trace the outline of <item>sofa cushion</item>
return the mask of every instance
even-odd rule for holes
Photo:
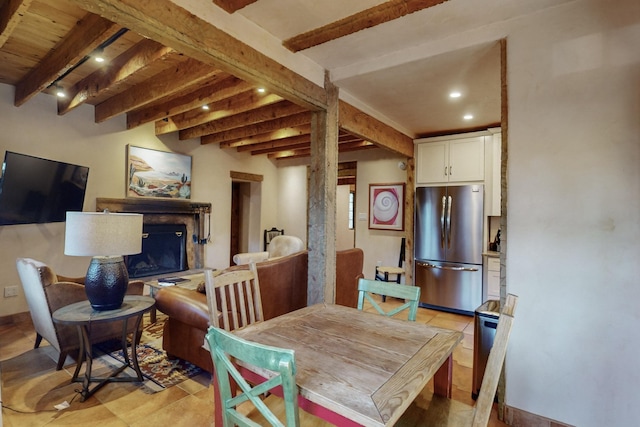
[[[163,288],[155,294],[156,306],[158,310],[180,321],[181,323],[206,331],[209,325],[209,320],[208,307],[206,295],[187,289],[176,286],[168,288]]]

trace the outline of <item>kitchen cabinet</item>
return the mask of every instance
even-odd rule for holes
[[[500,299],[500,257],[485,256],[485,263],[484,267],[485,275],[485,286],[486,294],[484,300]]]
[[[483,181],[485,177],[485,136],[480,136],[455,138],[451,137],[428,138],[416,140],[416,184],[433,184]]]

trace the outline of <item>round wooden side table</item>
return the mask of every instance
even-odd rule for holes
[[[152,309],[155,305],[155,301],[152,297],[127,295],[124,299],[122,306],[116,310],[98,311],[94,310],[88,301],[83,301],[71,304],[57,310],[52,314],[53,321],[60,324],[75,325],[78,331],[80,344],[79,357],[71,382],[82,382],[81,401],[85,400],[108,382],[143,382],[143,376],[139,366],[135,347],[139,339],[139,327],[144,314]],[[91,325],[98,323],[107,323],[121,320],[123,324],[121,343],[125,363],[107,377],[95,377],[91,376],[92,360],[92,347],[90,339]],[[129,319],[134,319],[135,325],[132,340],[132,355],[130,360],[127,349],[127,324]],[[130,376],[119,377],[117,376],[128,367],[132,367],[136,373],[136,377]],[[78,379],[80,368],[83,362],[86,362],[84,378]],[[94,387],[90,390],[90,383],[99,383]]]

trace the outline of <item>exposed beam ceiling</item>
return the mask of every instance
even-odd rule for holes
[[[201,143],[273,158],[309,155],[311,111],[326,108],[326,90],[272,58],[279,55],[264,55],[251,40],[241,41],[229,34],[241,34],[242,23],[270,33],[262,44],[268,45],[271,36],[284,55],[304,55],[328,71],[348,57],[360,62],[365,48],[378,55],[384,50],[372,49],[372,42],[383,48],[404,39],[407,46],[426,42],[415,38],[427,26],[438,28],[444,22],[455,22],[456,12],[486,20],[482,8],[472,11],[445,0],[353,0],[349,2],[302,0],[216,0],[200,4],[185,2],[185,7],[202,7],[202,13],[192,13],[178,6],[179,0],[0,0],[0,82],[15,86],[15,105],[22,105],[39,92],[54,94],[52,83],[60,83],[68,97],[58,99],[58,114],[65,114],[84,104],[93,105],[97,123],[126,114],[127,129],[154,122],[156,134],[177,133],[181,139],[199,138]],[[357,74],[340,67],[334,84],[345,94],[339,104],[339,152],[381,147],[408,158],[413,155],[412,138],[429,133],[466,129],[463,125],[451,125],[447,106],[437,105],[427,87],[445,89],[444,75],[455,75],[450,70],[464,70],[466,82],[483,90],[468,93],[483,101],[474,105],[481,111],[479,123],[467,125],[467,129],[498,124],[489,92],[495,83],[487,84],[485,76],[492,73],[489,63],[495,50],[483,47],[443,60],[428,59],[446,72],[438,74],[420,61]],[[492,0],[492,9],[485,14],[503,19],[551,5],[557,0],[542,0],[534,5],[513,6],[505,0]],[[95,50],[102,47],[109,62],[105,67],[90,60]],[[426,119],[437,118],[443,125],[425,127]],[[283,43],[300,52],[292,54],[280,47]],[[222,19],[224,25],[212,24],[211,16]],[[319,52],[328,52],[330,60],[323,60]],[[466,57],[473,61],[460,67]],[[267,88],[264,94],[257,92],[258,87]]]
[[[446,0],[391,0],[384,3],[349,16],[339,20],[288,39],[283,42],[283,45],[292,51],[296,52],[331,41],[380,24],[394,20],[411,13],[445,2]]]

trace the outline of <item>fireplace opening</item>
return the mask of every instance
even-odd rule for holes
[[[138,278],[188,270],[187,256],[186,252],[187,234],[186,224],[144,224],[143,229],[142,252],[139,254],[127,256],[126,261],[127,268],[130,278]]]

